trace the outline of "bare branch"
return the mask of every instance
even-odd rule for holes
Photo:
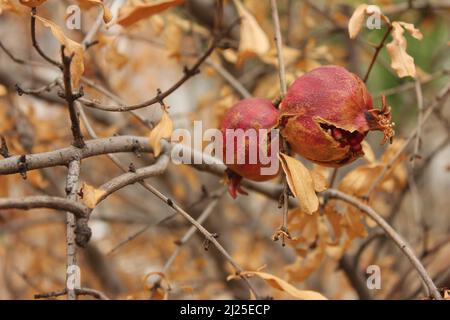
[[[59,197],[45,196],[28,196],[30,197],[12,198],[0,198],[0,209],[22,209],[27,210],[41,208],[46,208],[72,212],[77,218],[84,218],[88,217],[90,213],[90,209],[84,205],[78,202],[72,200]]]
[[[284,61],[283,48],[281,31],[278,12],[277,4],[277,0],[271,0],[272,17],[274,25],[275,35],[278,63],[279,72],[280,88],[282,96],[283,98],[287,92],[287,88],[285,72],[285,65]]]
[[[349,195],[334,189],[330,189],[325,192],[329,197],[342,200],[354,206],[366,214],[380,226],[385,232],[387,236],[391,238],[394,242],[406,256],[417,271],[433,297],[437,300],[442,300],[442,297],[425,269],[408,244],[376,211],[359,200]]]
[[[116,137],[104,138],[86,141],[86,145],[82,150],[72,146],[47,152],[18,156],[12,156],[6,159],[0,160],[0,175],[19,173],[23,169],[32,170],[55,166],[66,165],[78,155],[82,159],[88,158],[94,156],[110,153],[131,152],[143,152],[147,153],[152,152],[152,148],[147,137],[133,136],[118,136]]]
[[[76,218],[71,212],[67,212],[66,215],[66,285],[69,284],[69,281],[74,279],[73,276],[74,269],[77,265],[76,254],[76,236],[75,232],[77,224]],[[66,184],[66,189],[67,199],[73,201],[77,201],[78,184],[80,172],[80,159],[75,159],[69,163]],[[76,295],[74,289],[67,287],[67,296],[68,300],[76,300]]]
[[[68,106],[71,123],[71,129],[74,141],[73,143],[74,147],[83,148],[85,145],[81,131],[78,113],[77,112],[75,102],[78,97],[73,93],[72,86],[72,82],[70,69],[73,57],[74,56],[65,56],[65,48],[63,45],[61,48],[61,57],[63,64],[63,70],[64,92],[64,97],[66,101]]]
[[[38,42],[36,38],[36,17],[35,17],[37,10],[34,6],[31,10],[31,35],[33,47],[34,47],[41,57],[51,64],[56,66],[62,70],[63,68],[62,64],[54,60],[47,55],[40,47]]]

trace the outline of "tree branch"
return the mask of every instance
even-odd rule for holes
[[[36,20],[35,16],[37,11],[36,7],[31,8],[31,35],[33,47],[34,47],[41,57],[51,64],[56,66],[62,70],[64,66],[60,63],[50,58],[40,47],[36,38]]]
[[[424,267],[416,256],[413,251],[403,238],[374,210],[357,199],[340,191],[334,189],[330,189],[325,192],[329,197],[342,200],[354,206],[366,214],[373,220],[383,229],[387,236],[391,238],[394,242],[406,256],[417,271],[419,275],[428,289],[430,294],[437,300],[443,300],[435,285]]]

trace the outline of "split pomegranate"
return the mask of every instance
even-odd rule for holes
[[[223,159],[228,168],[227,173],[230,194],[235,198],[238,192],[246,194],[239,186],[242,177],[256,181],[264,181],[274,178],[279,172],[278,164],[276,172],[268,173],[264,173],[263,168],[270,168],[273,163],[267,161],[278,161],[276,154],[272,155],[271,148],[271,139],[270,130],[277,125],[279,113],[270,100],[259,98],[249,98],[240,101],[227,111],[222,120],[220,128],[223,136]],[[265,158],[261,157],[260,148],[267,148],[262,151]],[[268,129],[265,131],[260,131],[260,129]]]
[[[374,109],[372,98],[365,85],[359,77],[342,67],[336,66],[324,66],[315,69],[298,78],[290,87],[280,106],[280,122],[281,134],[289,143],[293,151],[309,160],[324,166],[339,167],[350,163],[364,154],[362,148],[361,143],[370,130],[380,130],[384,132],[383,144],[395,134],[392,128],[390,108],[382,96],[382,109]]]

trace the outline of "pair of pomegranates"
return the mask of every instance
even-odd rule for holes
[[[350,163],[364,154],[362,148],[361,143],[370,130],[380,130],[384,132],[384,143],[393,136],[390,109],[383,96],[381,109],[374,109],[372,98],[365,85],[359,77],[342,67],[334,66],[324,66],[315,69],[298,78],[291,86],[277,109],[269,100],[258,98],[243,99],[227,111],[221,123],[221,129],[223,136],[223,159],[231,152],[236,160],[238,154],[245,156],[245,162],[226,162],[231,196],[235,197],[237,192],[242,192],[238,185],[242,177],[256,181],[264,181],[274,178],[279,172],[268,175],[261,173],[261,169],[269,165],[260,161],[258,156],[254,162],[249,162],[249,153],[255,141],[246,140],[244,144],[239,145],[234,140],[230,149],[230,142],[237,137],[225,133],[231,130],[267,129],[278,128],[282,136],[289,144],[292,151],[315,163],[330,167],[339,167]],[[261,149],[261,144],[256,147]]]

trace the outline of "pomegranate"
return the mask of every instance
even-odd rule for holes
[[[279,171],[279,167],[277,163],[275,172],[264,172],[263,168],[269,169],[273,165],[273,161],[278,161],[276,154],[272,155],[271,149],[271,139],[270,130],[277,125],[279,113],[270,100],[259,98],[248,98],[240,101],[228,110],[222,119],[220,128],[222,133],[223,141],[223,159],[228,168],[227,173],[230,194],[235,198],[238,192],[245,194],[247,193],[239,186],[242,177],[255,181],[263,181],[271,179],[278,175]],[[260,152],[263,152],[264,159]]]
[[[390,108],[382,96],[382,109],[374,109],[372,98],[365,85],[359,77],[342,67],[329,65],[317,68],[298,78],[290,87],[280,106],[280,124],[281,134],[289,143],[293,151],[318,164],[331,167],[339,167],[350,163],[364,154],[361,143],[370,130],[380,130],[384,132],[383,144],[395,134],[392,128]]]

